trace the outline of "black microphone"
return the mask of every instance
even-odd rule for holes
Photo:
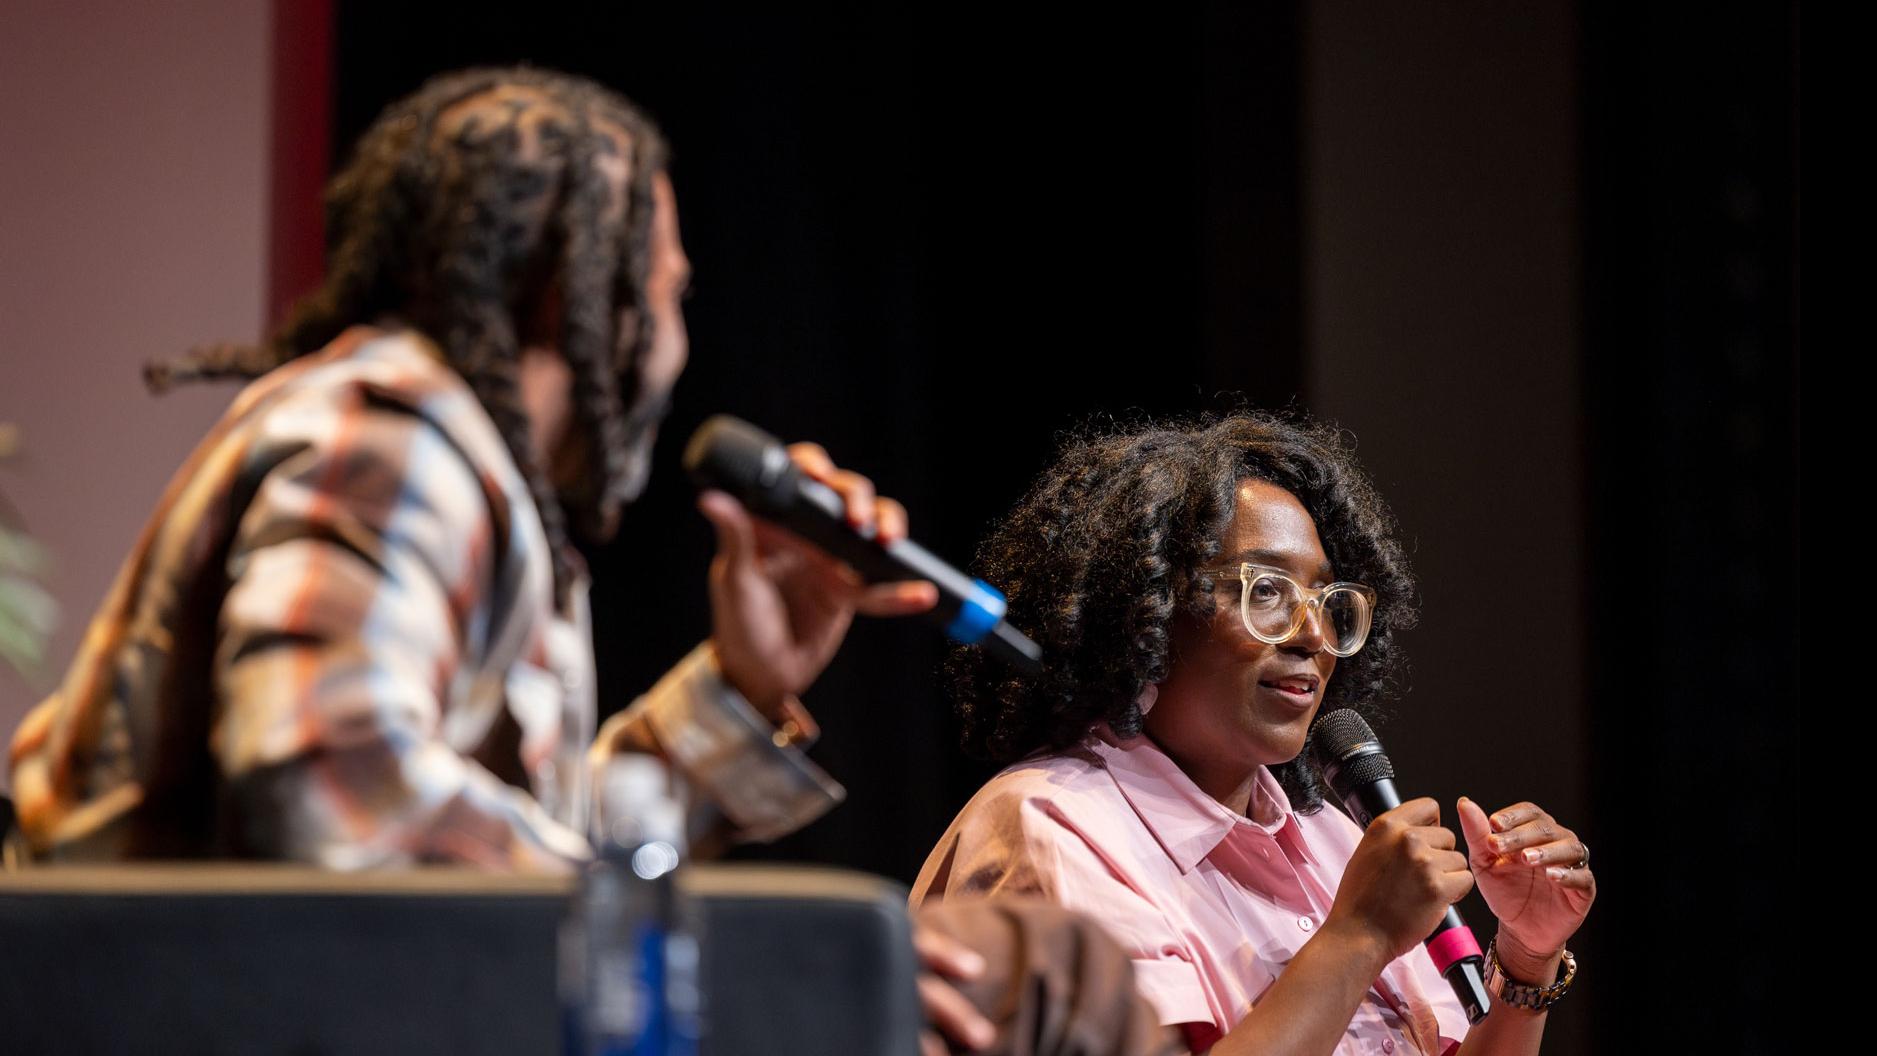
[[[1345,708],[1318,716],[1310,736],[1312,755],[1332,789],[1358,824],[1365,829],[1376,816],[1400,805],[1402,801],[1394,785],[1394,769],[1369,724],[1355,711]],[[1430,957],[1449,983],[1466,1012],[1470,1023],[1477,1023],[1488,1014],[1490,1004],[1484,981],[1484,956],[1470,929],[1465,925],[1456,908],[1450,905],[1438,927],[1425,941]]]
[[[850,565],[869,583],[924,579],[938,587],[939,603],[924,615],[957,642],[980,646],[1024,674],[1041,673],[1041,647],[1004,621],[1005,597],[984,581],[970,578],[907,538],[883,545],[872,540],[872,529],[856,530],[847,523],[843,498],[833,489],[800,473],[780,441],[749,423],[728,415],[716,415],[704,422],[689,440],[682,463],[699,488],[714,488],[730,493],[756,514],[778,524]]]

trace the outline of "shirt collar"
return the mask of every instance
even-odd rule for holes
[[[1143,823],[1183,874],[1191,871],[1224,840],[1240,830],[1250,837],[1272,839],[1313,863],[1286,793],[1267,767],[1258,767],[1252,798],[1251,814],[1267,820],[1262,823],[1234,812],[1200,789],[1182,769],[1147,736],[1121,737],[1104,723],[1094,728],[1083,743],[1095,753]]]

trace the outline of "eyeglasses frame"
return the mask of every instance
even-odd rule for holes
[[[1320,623],[1323,619],[1322,602],[1324,597],[1338,590],[1351,590],[1363,598],[1366,606],[1360,640],[1354,648],[1344,651],[1331,643],[1330,636],[1324,636],[1325,650],[1340,658],[1355,655],[1367,643],[1377,599],[1376,590],[1363,584],[1347,581],[1337,581],[1320,588],[1306,588],[1282,569],[1243,561],[1234,569],[1201,570],[1200,574],[1226,580],[1238,580],[1241,585],[1239,608],[1241,622],[1247,631],[1260,641],[1272,645],[1280,645],[1295,638],[1313,609]],[[1262,575],[1271,575],[1281,578],[1293,586],[1302,600],[1293,612],[1289,629],[1280,636],[1273,637],[1256,630],[1249,616],[1249,587]]]

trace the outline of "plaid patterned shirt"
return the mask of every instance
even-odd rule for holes
[[[558,870],[587,855],[585,753],[594,731],[593,653],[582,584],[567,614],[555,608],[548,543],[523,477],[475,395],[420,335],[359,328],[249,385],[173,479],[94,621],[61,688],[26,717],[11,743],[12,784],[25,856],[61,860],[226,856],[296,859],[339,869],[450,861],[491,869]],[[700,811],[718,809],[748,838],[772,838],[810,821],[842,798],[841,788],[774,732],[721,678],[708,648],[700,647],[628,711],[631,740],[656,742],[702,792]]]

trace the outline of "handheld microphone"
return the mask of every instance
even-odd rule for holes
[[[1400,805],[1402,801],[1395,787],[1393,767],[1369,724],[1355,711],[1345,708],[1324,714],[1314,722],[1310,737],[1311,751],[1330,786],[1357,823],[1365,829],[1376,816]],[[1484,982],[1484,956],[1476,940],[1454,906],[1449,906],[1440,924],[1424,942],[1436,966],[1449,983],[1466,1012],[1470,1023],[1478,1023],[1491,1008]]]
[[[970,578],[907,538],[882,545],[872,539],[872,529],[856,530],[847,524],[844,501],[833,489],[800,473],[780,441],[749,423],[728,415],[716,415],[704,422],[689,440],[682,463],[698,487],[727,491],[760,517],[774,522],[852,566],[868,583],[923,579],[938,587],[939,603],[924,616],[957,642],[980,646],[1023,673],[1033,675],[1041,672],[1041,647],[1003,620],[1005,596],[984,581]]]

